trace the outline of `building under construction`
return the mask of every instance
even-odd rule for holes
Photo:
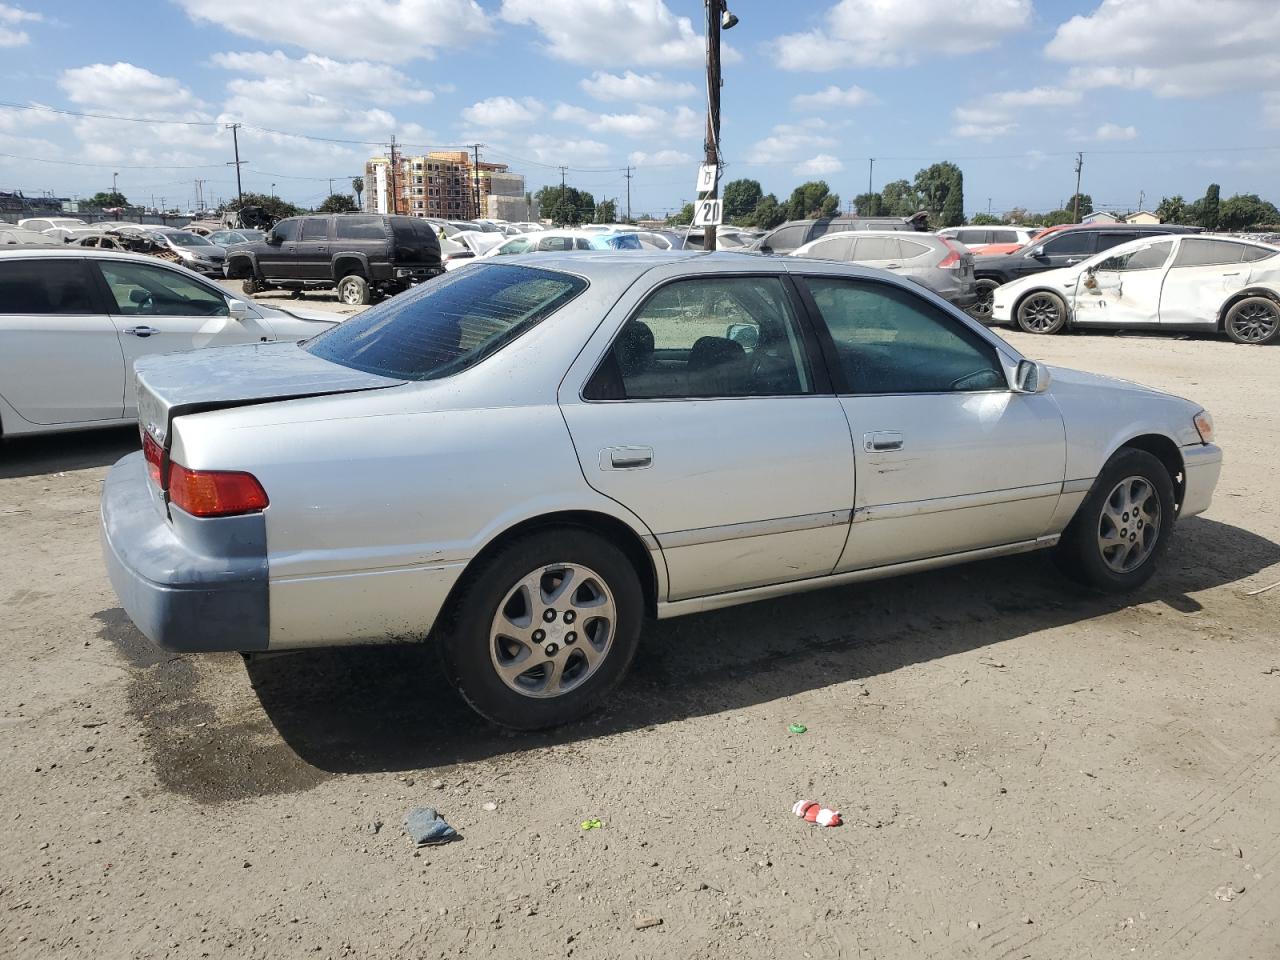
[[[509,171],[506,165],[482,162],[466,151],[441,151],[418,156],[392,155],[371,158],[366,164],[364,206],[366,211],[456,220],[483,218],[525,221],[538,215],[526,202],[524,176]]]

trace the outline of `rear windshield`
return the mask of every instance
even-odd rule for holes
[[[477,264],[430,281],[378,305],[307,341],[303,348],[316,356],[354,369],[396,379],[429,380],[456,374],[494,353],[576,297],[587,285],[586,280],[563,273],[523,266]]]

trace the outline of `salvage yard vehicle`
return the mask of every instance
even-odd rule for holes
[[[485,251],[482,256],[487,258],[534,253],[563,253],[575,251],[639,251],[645,249],[638,231],[616,232],[594,232],[582,230],[556,229],[513,237]]]
[[[851,231],[827,235],[797,248],[790,256],[845,262],[894,271],[897,275],[915,281],[961,309],[969,308],[975,301],[975,281],[972,254],[959,243],[940,235],[874,231],[856,232]]]
[[[1138,386],[1027,360],[998,336],[917,285],[880,271],[827,262],[726,253],[589,253],[486,259],[371,309],[302,344],[258,344],[146,359],[136,364],[142,451],[119,460],[104,483],[101,518],[107,568],[122,605],[144,634],[166,650],[247,652],[430,639],[439,645],[447,676],[480,714],[510,727],[538,728],[578,718],[617,686],[636,652],[644,616],[667,617],[989,557],[1052,548],[1066,573],[1105,591],[1131,590],[1154,574],[1178,519],[1207,509],[1222,463],[1209,415],[1194,403]]]
[[[1105,327],[1137,330],[1222,332],[1239,344],[1266,344],[1280,336],[1280,247],[1224,236],[1202,234],[1193,236],[1149,237],[1123,244],[1070,267],[1039,274],[996,288],[991,323],[1016,325],[1027,333],[1052,334],[1071,328]]]
[[[336,288],[339,301],[349,305],[370,304],[375,298],[398,293],[444,272],[440,244],[433,226],[421,218],[371,214],[318,215],[286,218],[273,225],[263,240],[239,245],[228,251],[224,274],[229,278],[243,280],[244,293],[254,293],[272,289],[302,290]]]
[[[0,435],[35,434],[111,426],[136,420],[133,365],[140,357],[210,346],[305,338],[330,327],[339,318],[321,314],[319,320],[237,299],[189,270],[142,255],[61,245],[55,248],[0,249]]]

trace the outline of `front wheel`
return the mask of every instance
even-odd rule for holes
[[[976,300],[969,309],[969,315],[983,323],[990,323],[993,315],[994,293],[999,285],[998,281],[986,278],[976,280],[975,285]]]
[[[337,286],[338,300],[344,304],[353,306],[362,305],[368,305],[371,301],[371,289],[364,277],[354,274],[342,277]]]
[[[1256,345],[1266,344],[1276,339],[1280,331],[1280,305],[1267,297],[1255,296],[1245,298],[1234,304],[1228,311],[1224,321],[1224,329],[1229,338],[1236,343]]]
[[[576,720],[592,710],[622,680],[636,651],[644,608],[641,586],[631,562],[615,545],[587,530],[561,529],[528,536],[504,546],[463,585],[439,638],[447,675],[467,702],[481,715],[503,726],[525,730],[544,728]]]
[[[1067,307],[1065,301],[1055,293],[1048,291],[1036,291],[1024,298],[1019,304],[1016,311],[1016,318],[1019,328],[1028,333],[1039,334],[1055,334],[1062,330],[1067,321]]]
[[[252,295],[263,291],[266,287],[262,282],[255,279],[247,279],[242,282],[242,291],[247,295]]]
[[[1127,447],[1117,452],[1105,466],[1056,547],[1055,559],[1066,574],[1084,583],[1108,592],[1125,592],[1141,586],[1153,575],[1168,544],[1176,514],[1173,484],[1165,465],[1151,453]]]

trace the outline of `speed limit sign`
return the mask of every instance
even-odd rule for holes
[[[697,200],[694,204],[694,212],[692,220],[692,226],[714,226],[722,223],[722,200],[718,198]]]

